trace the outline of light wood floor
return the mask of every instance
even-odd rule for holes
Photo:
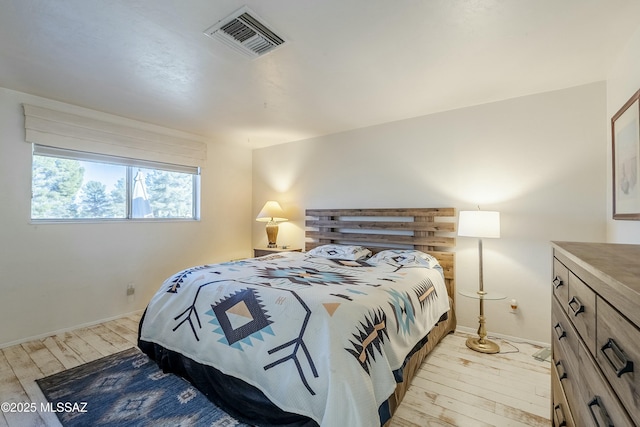
[[[517,353],[509,353],[513,348],[501,342],[503,354],[486,355],[468,350],[465,345],[466,335],[458,332],[446,337],[427,358],[391,423],[391,427],[458,426],[550,426],[550,363],[535,360],[532,356],[539,348],[528,344],[515,344],[521,351]],[[0,350],[0,402],[34,402],[38,405],[45,400],[35,380],[131,347],[136,345],[138,316],[131,316],[39,340],[32,341]],[[0,426],[60,426],[55,414],[46,412],[26,413],[0,413]]]

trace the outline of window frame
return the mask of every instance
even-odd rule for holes
[[[31,171],[29,214],[30,222],[39,224],[46,223],[99,223],[122,222],[181,222],[200,221],[201,187],[201,168],[197,166],[190,166],[138,159],[52,147],[33,143]],[[126,217],[122,218],[33,218],[33,156],[41,156],[116,165],[125,167],[126,207]],[[132,208],[133,186],[137,168],[152,169],[170,172],[184,173],[192,175],[192,215],[188,218],[149,217],[141,218],[132,218]]]

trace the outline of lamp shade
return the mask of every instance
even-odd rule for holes
[[[459,215],[458,230],[458,235],[460,236],[484,238],[500,238],[500,213],[496,211],[478,211],[460,211]]]
[[[284,217],[284,212],[283,210],[277,201],[267,201],[260,212],[256,218],[256,221],[265,222],[271,222],[269,221],[280,222],[287,221],[287,218]]]

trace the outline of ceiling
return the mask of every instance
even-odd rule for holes
[[[0,86],[89,108],[202,135],[214,140],[254,148],[314,137],[437,112],[604,80],[615,58],[640,24],[640,0],[204,0],[0,0]],[[244,57],[222,43],[207,36],[202,32],[245,4],[288,41],[283,47],[255,60]]]

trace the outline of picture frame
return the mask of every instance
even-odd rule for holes
[[[638,90],[611,119],[612,144],[613,202],[613,220],[640,220],[640,90]]]

